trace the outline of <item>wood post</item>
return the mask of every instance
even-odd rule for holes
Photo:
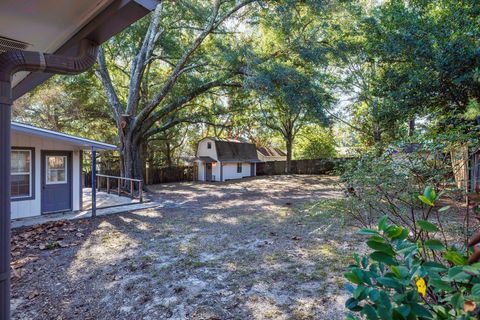
[[[149,164],[146,165],[145,180],[145,184],[148,185],[149,183]]]
[[[121,180],[119,177],[117,180],[118,195],[119,197],[121,193]]]
[[[97,180],[96,171],[96,151],[92,146],[92,159],[91,164],[92,168],[92,217],[96,217],[96,191],[97,193],[96,184]]]
[[[110,192],[110,179],[111,178],[107,177],[107,188],[106,186],[107,190],[107,194],[111,193]]]
[[[11,209],[10,202],[11,187],[10,183],[11,175],[11,165],[10,167],[11,158],[11,85],[9,81],[0,81],[0,319],[10,319],[10,240]]]
[[[142,181],[139,181],[139,197],[140,203],[143,203],[143,188]]]
[[[134,182],[132,179],[130,182],[130,193],[132,200],[134,197]]]

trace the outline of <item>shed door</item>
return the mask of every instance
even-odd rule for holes
[[[256,164],[252,163],[250,165],[250,175],[251,177],[255,176],[255,165]]]
[[[204,180],[208,181],[211,181],[212,179],[212,163],[206,163],[206,179]]]
[[[72,195],[73,191],[72,186],[72,159],[71,152],[59,151],[42,151],[42,167],[41,171],[42,177],[42,214],[47,213],[68,211],[72,211]]]

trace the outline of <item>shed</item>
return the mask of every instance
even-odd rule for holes
[[[257,155],[256,146],[251,143],[228,139],[223,139],[211,137],[206,137],[198,142],[196,156],[196,179],[200,181],[224,181],[249,177],[256,176],[256,164],[260,161]]]

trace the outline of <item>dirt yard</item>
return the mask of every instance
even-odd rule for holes
[[[13,230],[12,317],[16,319],[275,319],[344,319],[344,305],[347,295],[343,288],[345,282],[342,275],[352,253],[358,249],[353,227],[343,225],[334,205],[342,195],[337,178],[322,176],[275,176],[220,184],[184,183],[153,186],[149,197],[161,205],[157,208],[92,219],[67,222],[57,222],[36,227]]]

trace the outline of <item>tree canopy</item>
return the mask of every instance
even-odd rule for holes
[[[349,154],[379,145],[384,146],[426,131],[442,134],[453,128],[470,131],[480,115],[480,22],[480,4],[474,0],[457,1],[453,0],[317,1],[278,0],[206,1],[183,0],[160,2],[155,11],[102,46],[95,69],[78,77],[55,77],[30,94],[17,101],[14,110],[15,119],[44,127],[120,144],[123,175],[141,178],[146,161],[161,167],[179,164],[194,153],[196,141],[206,136],[249,140],[259,146],[270,146],[285,149],[289,159],[331,156],[349,147]]]

